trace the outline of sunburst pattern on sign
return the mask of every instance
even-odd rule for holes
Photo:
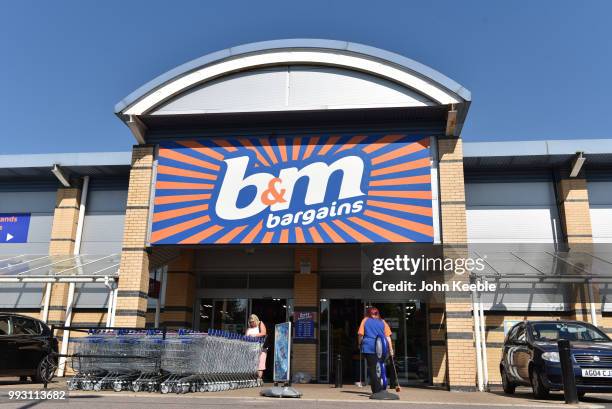
[[[283,137],[246,137],[212,138],[184,141],[164,142],[159,149],[152,230],[150,240],[153,245],[172,244],[317,243],[418,242],[433,242],[431,178],[429,138],[394,134],[372,135],[354,134],[350,135],[318,135]],[[227,168],[226,159],[249,156],[248,170],[245,177],[260,172],[277,176],[282,169],[293,168],[301,169],[310,164],[322,162],[328,165],[341,158],[350,156],[360,158],[364,164],[361,186],[362,195],[338,201],[338,188],[344,181],[343,170],[330,175],[324,202],[305,206],[303,194],[298,188],[298,183],[302,183],[301,191],[308,191],[307,181],[296,182],[294,196],[287,198],[291,205],[286,211],[272,212],[268,206],[258,214],[241,220],[225,220],[217,215],[219,192]],[[270,214],[280,217],[289,213],[295,222],[284,225],[279,224],[271,228],[267,223]],[[246,188],[239,192],[243,204],[261,199]],[[305,220],[305,213],[311,215],[323,207],[329,208],[329,216]],[[361,207],[342,213],[341,203],[362,201]],[[336,208],[340,214],[332,216]]]

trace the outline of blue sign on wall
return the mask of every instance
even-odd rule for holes
[[[0,213],[0,244],[11,243],[26,243],[28,238],[28,233],[31,214],[29,213]]]
[[[315,312],[294,312],[295,331],[294,338],[303,340],[304,339],[315,339],[315,334],[314,330],[315,328]]]

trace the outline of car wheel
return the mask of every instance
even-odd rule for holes
[[[40,361],[36,371],[36,373],[33,377],[33,381],[37,383],[42,383],[49,382],[52,380],[57,367],[53,358],[51,354],[47,355]]]
[[[502,385],[504,393],[509,394],[514,394],[516,388],[516,384],[512,383],[508,378],[508,376],[505,370],[503,368],[501,372],[502,381]]]
[[[539,399],[547,399],[549,396],[550,390],[545,387],[543,383],[540,375],[537,370],[531,370],[531,382],[532,390],[534,398]]]
[[[578,392],[578,394],[577,394],[579,399],[581,400],[585,397],[586,393],[587,392]]]

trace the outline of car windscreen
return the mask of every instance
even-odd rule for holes
[[[535,341],[555,341],[562,339],[572,341],[603,342],[609,342],[610,340],[606,335],[597,329],[591,326],[578,323],[572,323],[556,322],[554,323],[535,323],[531,325],[531,332],[532,336]]]

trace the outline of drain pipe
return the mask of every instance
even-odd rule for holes
[[[48,320],[49,310],[50,301],[52,285],[50,282],[46,284],[45,291],[43,310],[43,314],[42,321],[46,324]]]
[[[59,360],[58,369],[58,376],[63,377],[65,372],[66,356],[68,351],[68,347],[69,337],[70,331],[64,329],[62,339],[61,356]],[[69,283],[69,288],[67,304],[66,309],[66,316],[64,326],[68,328],[71,324],[73,304],[74,300],[75,282]]]
[[[474,327],[476,350],[477,379],[478,386],[478,390],[482,392],[484,390],[483,385],[483,370],[482,365],[481,342],[481,338],[480,329],[481,329],[479,317],[479,309],[476,292],[475,290],[472,291],[473,313]]]
[[[486,340],[486,324],[485,320],[484,309],[482,299],[482,293],[478,292],[477,291],[479,310],[479,318],[481,329],[482,342],[481,343],[482,359],[483,375],[483,379],[484,389],[487,390],[488,388],[488,354]]]
[[[88,194],[89,176],[84,176],[80,200],[80,204],[79,211],[77,228],[75,240],[74,255],[79,255],[81,246],[82,236],[86,206],[86,203]]]
[[[596,304],[595,302],[593,289],[592,285],[593,285],[591,280],[587,280],[588,296],[589,296],[590,306],[591,321],[592,325],[596,326],[597,328],[598,322],[597,324]]]

